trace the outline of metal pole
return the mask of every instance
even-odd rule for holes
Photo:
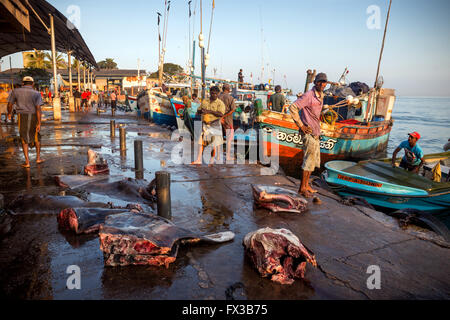
[[[70,97],[74,96],[73,95],[72,82],[72,70],[71,57],[71,53],[73,52],[69,51],[68,52],[68,57],[69,73],[69,79],[70,93]]]
[[[143,179],[143,144],[142,140],[135,140],[134,143],[134,151],[135,163],[135,167],[136,179]]]
[[[78,71],[78,89],[80,93],[81,91],[81,81],[80,77],[81,71],[80,69],[81,65],[80,61],[78,61],[78,69],[77,67]]]
[[[112,138],[115,137],[115,120],[110,120],[110,135]]]
[[[205,99],[206,93],[205,73],[206,69],[205,62],[205,51],[204,46],[201,51],[202,67],[202,100]]]
[[[125,127],[121,125],[119,128],[120,138],[120,149],[121,151],[125,151],[126,149],[126,134]]]
[[[61,118],[61,107],[59,98],[59,94],[57,80],[57,75],[56,54],[55,33],[54,24],[54,20],[53,15],[49,14],[50,20],[50,25],[52,56],[53,71],[54,85],[55,97],[53,100],[53,104],[54,120],[60,120]]]
[[[69,84],[70,88],[69,101],[69,111],[71,112],[75,112],[74,105],[73,89],[72,86],[73,86],[72,79],[72,72],[71,55],[72,51],[69,50],[68,53],[68,57],[69,75]]]
[[[157,206],[158,215],[167,219],[172,219],[171,206],[170,183],[170,173],[164,171],[160,171],[155,173],[156,179],[156,184]]]
[[[383,38],[382,45],[380,53],[379,59],[376,76],[375,82],[374,84],[374,88],[376,88],[378,79],[379,73],[384,47],[385,40],[386,34],[389,18],[392,1],[393,0],[390,0],[387,16],[384,32]]]

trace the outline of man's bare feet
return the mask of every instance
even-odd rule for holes
[[[195,161],[190,164],[192,165],[200,165],[203,163],[200,161]]]
[[[36,162],[38,164],[44,163],[46,161],[43,159],[37,159]]]
[[[26,163],[21,165],[23,168],[30,168],[30,164],[29,163]]]
[[[314,189],[310,186],[308,186],[307,188],[307,192],[308,191],[311,193],[316,193],[319,191]]]
[[[299,190],[298,193],[302,196],[306,198],[311,198],[312,196],[312,194],[307,190]]]

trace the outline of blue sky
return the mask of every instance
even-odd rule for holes
[[[207,73],[212,76],[215,67],[219,78],[236,80],[238,69],[244,69],[245,81],[249,80],[252,72],[254,83],[259,83],[263,58],[265,70],[264,82],[275,75],[275,82],[296,91],[303,91],[307,68],[327,73],[330,80],[337,81],[346,66],[349,70],[348,81],[364,81],[371,86],[374,82],[389,0],[325,0],[319,1],[285,0],[270,1],[254,0],[215,0],[214,20],[211,39],[210,62]],[[396,89],[399,96],[450,96],[450,0],[393,0],[381,69],[387,87]],[[157,70],[158,51],[156,11],[163,12],[164,0],[97,1],[51,0],[51,4],[68,16],[67,8],[71,5],[78,5],[81,11],[81,33],[97,61],[109,57],[114,58],[120,68],[137,68],[137,59],[141,59],[141,68],[151,71]],[[189,57],[189,37],[188,0],[172,0],[168,28],[166,62],[173,62],[185,67]],[[368,29],[367,21],[370,17],[366,9],[373,4],[380,8],[380,29]],[[203,0],[203,33],[208,39],[212,0]],[[197,1],[197,14],[195,18],[195,39],[199,33],[199,0],[192,0],[192,12]],[[12,67],[21,67],[20,58],[14,57]],[[199,69],[199,49],[197,45],[196,52],[197,72]]]

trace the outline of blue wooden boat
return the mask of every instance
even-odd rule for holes
[[[394,168],[388,163],[381,161],[363,161],[359,163],[347,161],[330,161],[325,164],[326,171],[323,174],[325,179],[330,186],[334,188],[339,195],[346,197],[362,197],[372,205],[399,210],[409,208],[432,213],[450,211],[450,182],[434,182],[424,177],[407,171],[399,167]]]

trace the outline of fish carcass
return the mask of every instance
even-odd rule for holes
[[[200,241],[204,241],[214,243],[220,243],[232,240],[235,234],[231,232],[225,232],[204,236],[200,236],[188,230],[178,227],[168,220],[152,214],[142,213],[133,213],[130,212],[121,214],[108,216],[99,231],[100,241],[100,248],[103,252],[104,256],[104,262],[106,266],[144,265],[164,266],[167,268],[176,260],[177,253],[180,242],[194,243]]]
[[[292,284],[295,278],[304,279],[307,262],[317,268],[317,263],[314,254],[308,250],[292,232],[286,229],[278,229],[264,228],[250,233],[246,235],[243,241],[247,253],[250,258],[259,272],[264,277],[271,277],[271,280],[283,284]]]
[[[258,208],[264,208],[269,210],[273,212],[283,212],[300,213],[307,210],[307,206],[308,202],[297,194],[296,192],[287,189],[274,186],[256,185],[252,185],[253,194],[254,202]]]

